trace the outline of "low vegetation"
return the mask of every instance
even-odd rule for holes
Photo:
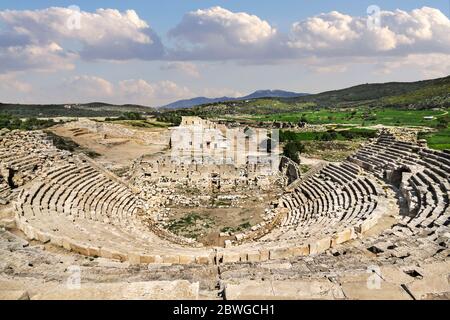
[[[372,129],[354,128],[350,128],[352,129],[338,131],[334,130],[330,130],[323,132],[298,132],[283,130],[280,131],[280,142],[295,141],[328,141],[339,140],[343,141],[348,140],[375,138],[377,131]]]
[[[299,155],[305,151],[305,145],[299,141],[288,141],[284,146],[283,151],[283,155],[289,158],[298,164],[300,163]]]
[[[251,226],[250,222],[245,222],[236,227],[231,227],[227,226],[220,229],[222,230],[219,231],[226,233],[224,232],[235,233],[241,232],[247,230],[251,228]]]
[[[192,212],[183,217],[177,219],[173,219],[168,222],[167,228],[172,232],[177,235],[198,240],[201,237],[211,229],[215,224],[214,220],[210,217],[206,215],[202,215],[198,213]]]
[[[18,129],[19,130],[36,130],[48,128],[57,124],[53,119],[42,120],[34,118],[20,119],[20,118],[5,114],[0,114],[0,128],[6,128],[12,130]]]
[[[419,133],[418,138],[421,139],[425,139],[427,142],[429,148],[437,150],[450,150],[450,127],[445,128],[447,129],[443,129],[436,132],[428,133]]]

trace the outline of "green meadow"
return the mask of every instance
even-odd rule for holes
[[[437,118],[445,116],[449,109],[445,111],[439,110],[409,110],[387,109],[364,109],[352,110],[330,110],[326,109],[318,110],[306,110],[302,112],[286,113],[273,114],[269,115],[250,116],[246,118],[258,121],[280,121],[296,123],[304,119],[311,124],[349,124],[363,126],[375,125],[379,124],[391,126],[422,126],[433,127],[438,124]],[[424,117],[434,116],[434,120],[428,120]]]
[[[427,141],[428,145],[429,148],[439,150],[446,150],[444,149],[450,150],[450,128],[448,128],[439,131],[435,133],[421,133],[419,134],[419,138],[428,140]]]

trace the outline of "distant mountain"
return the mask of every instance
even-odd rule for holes
[[[210,98],[202,97],[198,97],[190,99],[181,100],[168,104],[159,108],[163,109],[185,109],[200,105],[220,102],[233,101],[247,100],[263,98],[294,98],[309,95],[305,93],[298,93],[280,90],[258,90],[253,93],[243,97],[239,97],[235,98],[231,97]]]
[[[205,104],[214,103],[219,102],[230,101],[234,100],[234,98],[226,97],[216,98],[196,97],[196,98],[180,100],[166,105],[159,108],[164,109],[185,109],[190,108],[194,106]]]
[[[190,111],[194,114],[205,116],[214,116],[230,114],[241,114],[264,115],[279,113],[301,112],[306,110],[332,108],[351,108],[363,110],[369,108],[400,108],[417,109],[450,108],[450,76],[442,78],[412,82],[396,82],[365,84],[354,86],[349,88],[290,98],[253,99],[249,101],[245,100],[229,102],[224,102],[220,104],[208,104],[194,107]]]
[[[259,90],[247,96],[240,98],[239,100],[251,99],[266,98],[293,98],[297,97],[306,96],[310,94],[302,93],[298,93],[280,90]]]

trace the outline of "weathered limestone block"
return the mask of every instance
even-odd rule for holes
[[[197,256],[196,259],[196,263],[199,264],[208,265],[212,263],[212,257],[209,255],[203,255],[201,256]]]
[[[368,281],[362,281],[358,282],[346,282],[342,283],[342,288],[347,298],[353,300],[409,300],[412,298],[400,287],[402,286],[382,281],[380,281],[379,287],[374,287],[368,286]]]
[[[24,233],[29,240],[34,240],[36,239],[35,230],[31,225],[27,224],[25,224],[23,229],[22,229]]]
[[[434,294],[439,294],[446,293],[450,292],[450,261],[445,261],[443,262],[435,263],[421,266],[418,270],[422,277],[420,278],[415,278],[413,282],[406,284],[407,287],[412,294],[416,299],[423,299],[427,298],[427,295]]]
[[[315,254],[319,254],[324,252],[330,248],[331,244],[331,239],[330,237],[326,237],[326,238],[321,239],[309,244],[310,253],[311,255]]]
[[[348,241],[355,238],[355,233],[353,228],[349,228],[349,229],[344,230],[335,234],[332,238],[331,243],[331,247],[335,247],[337,245]]]
[[[262,249],[260,251],[259,249],[260,255],[260,261],[268,261],[270,256],[269,251],[270,250]]]
[[[269,252],[269,259],[271,260],[286,259],[290,257],[292,257],[291,252],[289,249],[290,248],[277,248],[275,249],[271,249]]]
[[[0,226],[7,228],[15,228],[16,226],[16,222],[14,218],[4,218],[0,219]]]
[[[177,255],[162,255],[163,263],[172,264],[179,264],[179,256]]]
[[[0,290],[0,300],[29,300],[29,296],[27,291],[19,290]]]
[[[122,261],[122,262],[127,260],[127,256],[124,254],[114,250],[107,248],[104,247],[100,249],[100,255],[101,257],[110,259]]]
[[[75,252],[85,256],[89,256],[89,251],[87,246],[83,244],[74,242],[72,242],[71,241],[70,246],[73,252]]]
[[[122,283],[107,283],[83,284],[80,289],[74,290],[70,290],[64,285],[62,285],[32,297],[33,300],[197,300],[199,293],[199,282],[191,283],[185,280],[179,280],[175,281],[156,281],[144,282]]]
[[[309,245],[305,245],[301,246],[297,246],[290,248],[289,247],[290,255],[294,257],[302,256],[306,256],[310,254],[310,250]]]
[[[189,255],[180,255],[179,258],[179,263],[182,264],[191,264],[195,263],[195,256]]]
[[[222,259],[222,263],[235,263],[240,261],[240,253],[230,252],[224,252],[223,255]]]
[[[140,260],[141,263],[146,264],[156,264],[163,263],[163,260],[161,256],[157,255],[153,255],[143,254],[145,255],[141,255]]]
[[[333,283],[326,279],[309,279],[305,280],[270,281],[263,281],[245,280],[236,282],[232,281],[225,283],[225,298],[228,300],[257,300],[278,299],[289,300],[312,299],[345,299],[344,295],[338,284]]]
[[[44,244],[50,242],[51,239],[49,234],[45,232],[38,230],[36,232],[37,241],[38,240]]]
[[[100,248],[96,247],[89,246],[88,248],[89,256],[94,257],[100,257]]]
[[[249,252],[247,255],[247,261],[250,262],[257,262],[261,261],[261,256],[260,252],[254,251],[256,252]]]
[[[378,219],[377,217],[373,217],[362,222],[357,229],[358,232],[362,234],[368,231],[376,225],[378,221]]]
[[[136,265],[141,264],[141,254],[136,252],[129,252],[128,255],[128,262],[132,265]]]
[[[71,251],[71,239],[70,239],[67,237],[63,237],[62,240],[62,244],[63,248],[69,251]]]
[[[57,236],[53,234],[50,237],[50,243],[54,245],[59,247],[63,247],[63,237]]]

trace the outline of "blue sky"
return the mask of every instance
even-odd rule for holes
[[[179,99],[200,95],[210,96],[247,94],[258,89],[282,89],[303,92],[319,92],[367,82],[408,81],[449,75],[450,31],[450,1],[435,0],[373,1],[306,0],[264,1],[196,1],[180,0],[154,1],[19,1],[3,0],[0,4],[0,65],[0,102],[85,102],[93,99],[117,103],[138,103],[157,106]],[[70,32],[63,27],[69,13],[66,8],[72,5],[78,6],[82,11],[81,29]],[[367,8],[374,3],[382,10],[381,25],[377,30],[369,29]],[[118,10],[99,13],[98,8]],[[32,10],[32,19],[23,10]],[[136,14],[128,14],[126,10],[133,10]],[[56,10],[44,10],[55,6]]]

